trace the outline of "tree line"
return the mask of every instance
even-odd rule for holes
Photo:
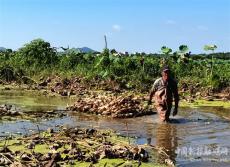
[[[35,39],[22,47],[16,51],[9,49],[0,52],[0,79],[3,81],[17,81],[24,76],[27,76],[36,80],[43,76],[57,75],[68,78],[68,77],[77,76],[84,78],[84,80],[99,83],[100,81],[113,82],[117,83],[122,88],[127,89],[148,90],[153,82],[160,74],[160,70],[164,64],[169,65],[177,78],[179,85],[183,85],[185,83],[191,85],[198,85],[201,87],[207,87],[217,91],[230,86],[230,53],[215,53],[216,45],[205,45],[203,49],[207,51],[207,54],[192,54],[187,45],[181,45],[178,47],[178,51],[173,52],[171,48],[163,46],[160,54],[147,54],[143,53],[127,54],[118,53],[115,49],[110,50],[106,48],[101,52],[94,52],[84,53],[68,48],[62,51],[58,52],[57,48],[51,46],[50,43],[40,39]]]

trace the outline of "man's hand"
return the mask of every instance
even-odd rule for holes
[[[179,109],[175,108],[174,107],[173,116],[176,116],[178,111],[178,110]]]

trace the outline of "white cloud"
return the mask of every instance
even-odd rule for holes
[[[121,26],[117,24],[114,24],[112,27],[113,30],[119,32],[121,31]]]
[[[164,23],[168,25],[173,25],[177,23],[173,20],[168,20]]]
[[[208,27],[202,25],[198,25],[196,28],[199,30],[203,31],[207,31],[208,29]]]

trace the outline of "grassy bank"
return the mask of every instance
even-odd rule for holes
[[[180,104],[181,107],[217,107],[230,108],[230,102],[228,101],[224,101],[216,99],[215,99],[211,101],[203,99],[198,99],[196,100],[192,101],[194,102],[181,101]]]

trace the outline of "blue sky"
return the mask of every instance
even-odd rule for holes
[[[230,51],[230,0],[0,0],[0,46],[17,49],[34,39],[41,38],[51,43],[51,45],[57,47],[61,46],[80,47],[86,46],[101,52],[104,47],[104,34],[107,34],[108,46],[110,49],[114,48],[119,51],[140,52],[147,52],[158,53],[163,45],[170,47],[175,51],[178,49],[179,45],[184,44],[188,45],[192,53],[203,53],[203,46],[206,44],[216,44],[219,48],[215,51],[222,52]]]

